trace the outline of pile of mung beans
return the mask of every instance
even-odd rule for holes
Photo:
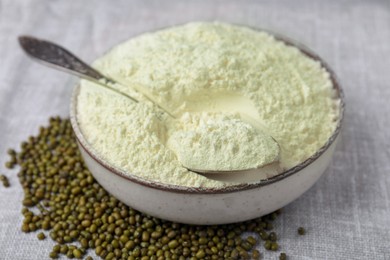
[[[24,218],[21,230],[27,233],[36,232],[39,240],[47,239],[45,233],[57,243],[52,249],[49,256],[54,259],[63,255],[69,258],[80,258],[92,259],[87,250],[94,250],[97,256],[107,260],[112,259],[213,259],[259,259],[263,255],[257,248],[272,251],[279,251],[278,236],[273,230],[273,221],[279,216],[280,210],[257,219],[235,224],[207,226],[186,225],[163,220],[146,215],[125,205],[109,194],[97,183],[82,161],[69,120],[58,117],[51,117],[48,127],[40,127],[38,136],[29,136],[28,141],[22,142],[20,152],[9,149],[10,160],[6,164],[7,169],[19,166],[18,175],[24,194],[22,214]],[[8,178],[1,174],[1,180],[5,187],[9,186]],[[279,259],[287,259],[286,253],[279,253]],[[304,228],[299,228],[299,234],[305,234]],[[253,234],[244,238],[243,233]]]

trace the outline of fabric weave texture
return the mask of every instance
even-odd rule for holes
[[[5,173],[10,179],[11,187],[7,189],[0,185],[0,259],[34,260],[47,259],[53,243],[50,239],[39,241],[34,234],[21,233],[21,204],[23,193],[14,171],[6,171],[4,164],[7,160],[6,149],[19,147],[20,142],[37,133],[40,125],[45,124],[51,115],[68,116],[71,91],[77,79],[34,63],[28,59],[18,46],[17,35],[28,34],[58,42],[89,62],[100,56],[114,45],[140,33],[191,21],[217,20],[267,29],[281,33],[308,46],[326,60],[336,73],[345,91],[347,107],[341,141],[337,148],[332,162],[325,174],[314,186],[300,198],[284,208],[281,216],[275,223],[276,231],[280,236],[281,251],[286,252],[290,259],[390,259],[390,64],[390,1],[368,1],[360,0],[322,1],[318,0],[242,1],[224,0],[218,1],[181,1],[177,0],[129,1],[82,1],[46,0],[24,1],[0,0],[0,173]],[[280,253],[268,253],[260,246],[264,259],[276,259]],[[307,229],[307,236],[298,236],[297,229],[300,225]]]

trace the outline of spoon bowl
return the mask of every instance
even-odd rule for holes
[[[255,182],[262,179],[266,179],[276,175],[282,171],[277,160],[274,162],[258,168],[247,169],[243,170],[231,171],[216,171],[204,170],[200,169],[190,170],[205,176],[210,179],[225,182],[231,182],[235,183],[244,182],[250,183]]]

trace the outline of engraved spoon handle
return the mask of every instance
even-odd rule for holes
[[[88,65],[66,49],[54,43],[44,40],[29,36],[19,36],[19,41],[20,45],[27,55],[37,62],[62,71],[75,75],[79,77],[96,83],[112,90],[136,102],[140,102],[138,100],[110,85],[118,84],[116,81],[102,74]],[[176,117],[159,104],[151,97],[146,93],[140,89],[134,89],[137,91],[172,118]]]
[[[60,46],[54,43],[44,40],[39,39],[29,36],[19,36],[19,42],[22,48],[29,56],[35,60],[44,64],[55,68],[75,75],[82,78],[93,81],[105,80],[108,83],[115,83],[115,81],[103,75],[82,61],[72,53]]]
[[[21,47],[26,53],[30,57],[34,60],[44,65],[66,72],[96,83],[112,90],[138,103],[136,99],[123,92],[112,87],[110,84],[116,84],[117,82],[105,76],[82,61],[72,53],[57,44],[44,40],[29,36],[20,36],[18,39]]]

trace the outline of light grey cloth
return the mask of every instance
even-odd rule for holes
[[[67,116],[71,89],[75,81],[72,77],[38,65],[27,58],[18,47],[16,37],[21,34],[29,34],[59,42],[88,61],[92,61],[117,43],[143,32],[195,20],[219,20],[275,30],[308,45],[327,61],[337,74],[346,93],[347,110],[342,138],[330,167],[317,184],[300,198],[286,207],[282,216],[275,224],[280,240],[281,250],[286,252],[292,259],[390,259],[390,1],[317,1],[309,0],[289,1],[173,1],[80,1],[50,0],[26,1],[0,0],[0,171],[10,177],[11,188],[5,189],[0,184],[0,259],[46,259],[53,243],[48,239],[43,242],[36,240],[36,234],[25,234],[20,231],[22,190],[14,172],[5,171],[6,149],[15,146],[32,134],[36,134],[40,125],[46,123],[49,116],[56,115]],[[307,236],[299,237],[295,229],[301,225],[307,228]],[[265,253],[265,259],[277,259],[278,253]]]

